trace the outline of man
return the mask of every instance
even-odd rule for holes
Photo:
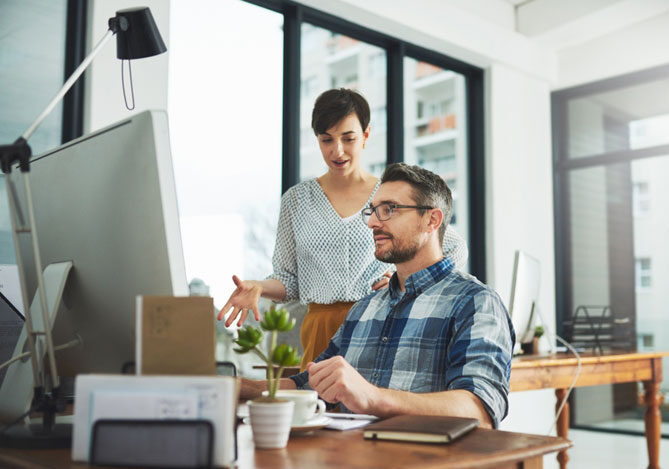
[[[372,293],[354,304],[345,321],[322,354],[301,373],[281,381],[281,388],[312,388],[327,402],[341,404],[345,410],[385,417],[401,414],[446,415],[478,418],[484,426],[497,427],[508,411],[508,384],[514,336],[509,316],[499,296],[491,289],[470,276],[454,270],[452,261],[443,257],[441,243],[452,212],[452,197],[449,189],[440,177],[420,167],[394,163],[387,168],[371,205],[361,213],[373,232],[376,258],[396,265],[396,270],[387,289]],[[254,397],[263,390],[264,383],[245,380],[242,388],[243,396]]]

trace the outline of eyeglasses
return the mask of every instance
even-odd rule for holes
[[[379,221],[385,221],[391,218],[395,209],[402,208],[409,208],[421,210],[429,210],[435,208],[431,206],[413,205],[403,205],[391,203],[381,203],[375,207],[371,206],[364,208],[361,212],[362,219],[367,224],[372,214],[375,213]]]

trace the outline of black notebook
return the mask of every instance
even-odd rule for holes
[[[365,427],[364,438],[369,439],[376,439],[406,441],[434,443],[448,443],[476,428],[479,424],[478,419],[457,417],[435,416],[401,415],[377,422]]]

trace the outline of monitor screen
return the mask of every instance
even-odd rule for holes
[[[42,265],[71,260],[73,265],[64,288],[62,301],[53,326],[53,342],[56,347],[79,336],[83,343],[79,346],[55,352],[59,375],[66,376],[94,372],[119,373],[125,363],[134,360],[134,311],[136,295],[188,295],[188,290],[180,235],[176,193],[170,149],[167,116],[165,112],[145,111],[94,133],[82,137],[32,159],[30,181]],[[37,285],[30,237],[26,236],[19,241],[29,297],[33,298]],[[25,207],[21,177],[17,175],[15,180],[21,207]]]
[[[24,323],[23,317],[14,304],[7,299],[4,294],[0,293],[0,364],[4,363],[12,357]],[[0,386],[2,385],[7,369],[0,369]]]
[[[516,335],[516,340],[517,344],[531,342],[534,336],[534,331],[533,326],[535,319],[535,309],[537,305],[540,283],[540,264],[538,260],[521,251],[516,251],[515,254],[509,310]]]

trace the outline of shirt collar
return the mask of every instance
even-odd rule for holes
[[[447,276],[453,270],[454,264],[450,258],[442,258],[441,260],[426,268],[412,274],[405,280],[405,292],[402,292],[399,287],[399,283],[396,271],[390,280],[389,287],[391,298],[396,299],[400,297],[405,293],[417,296],[427,289]]]

